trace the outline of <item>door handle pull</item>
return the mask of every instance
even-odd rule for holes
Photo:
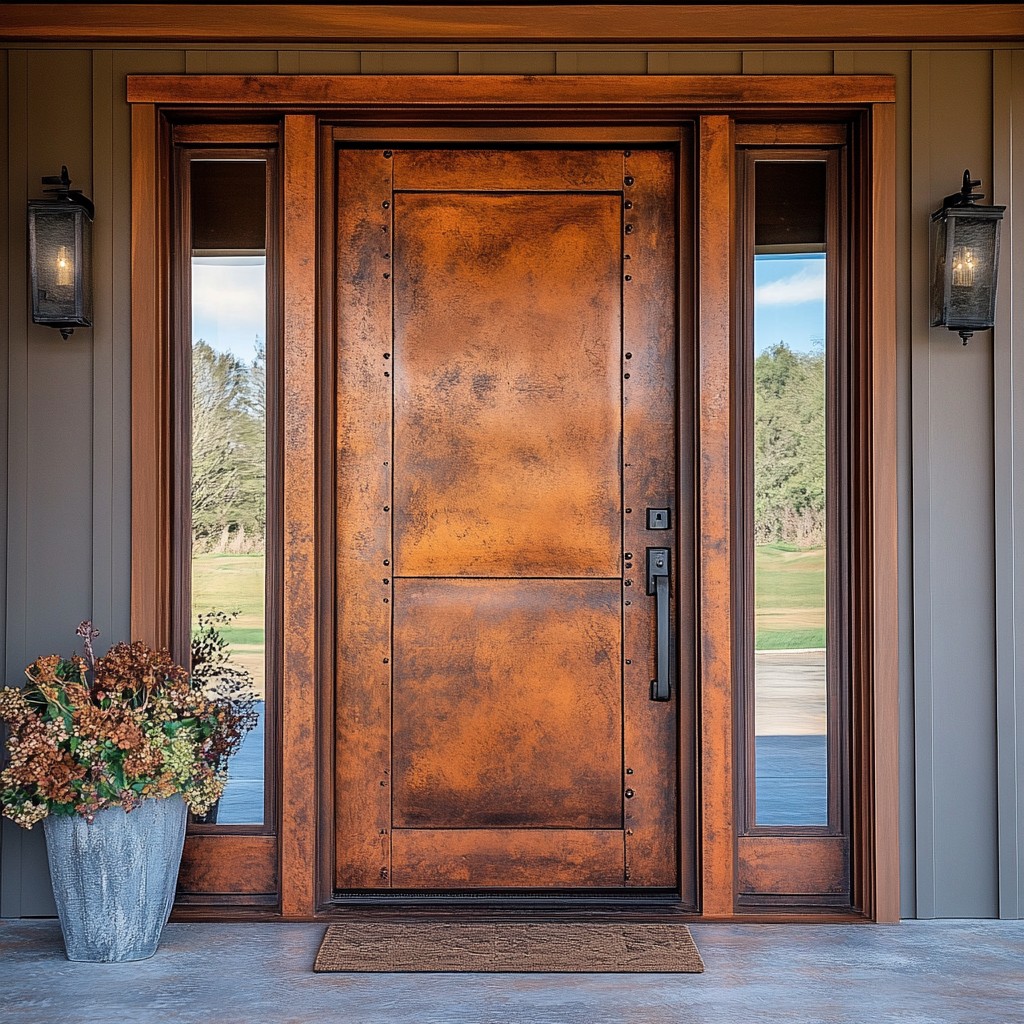
[[[670,551],[666,548],[647,548],[646,572],[647,594],[655,596],[656,606],[656,678],[651,681],[650,700],[667,702],[670,698],[670,666],[669,591]]]

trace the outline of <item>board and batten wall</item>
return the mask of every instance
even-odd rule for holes
[[[40,653],[71,648],[77,622],[91,616],[107,642],[128,636],[130,562],[130,113],[124,97],[127,74],[403,74],[893,74],[897,83],[897,199],[898,429],[901,751],[901,905],[903,917],[1024,917],[1024,48],[965,45],[754,48],[489,47],[455,48],[234,47],[12,46],[0,52],[0,189],[7,199],[0,207],[0,392],[7,412],[0,419],[0,647],[8,685],[18,685],[25,665]],[[965,167],[983,180],[989,200],[1010,205],[1004,228],[999,327],[962,347],[954,333],[928,329],[928,216],[944,195],[957,189]],[[95,323],[64,343],[56,332],[30,324],[27,305],[25,204],[40,193],[39,177],[58,172],[62,163],[95,203]],[[53,914],[41,829],[26,833],[5,821],[0,832],[0,917]]]

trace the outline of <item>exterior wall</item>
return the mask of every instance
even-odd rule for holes
[[[1024,161],[1024,49],[877,45],[833,50],[817,45],[803,48],[580,48],[508,47],[360,49],[312,46],[283,49],[17,46],[0,52],[0,183],[8,199],[0,208],[0,243],[7,258],[7,276],[0,278],[0,390],[9,412],[0,422],[0,561],[7,587],[0,590],[0,642],[8,683],[17,685],[23,667],[39,652],[69,648],[76,623],[90,615],[108,640],[126,637],[129,628],[130,422],[130,137],[124,78],[128,73],[805,74],[893,73],[897,81],[897,231],[899,419],[898,439],[900,599],[902,913],[908,917],[1024,917],[1024,563],[1024,536],[1014,512],[1024,509],[1024,359],[1014,355],[1024,344],[1024,226],[1024,176],[1010,168]],[[1000,328],[962,348],[956,335],[927,328],[928,213],[958,184],[967,165],[993,201],[1012,204],[1004,230]],[[63,343],[55,332],[27,323],[24,203],[63,162],[96,204],[96,327]],[[0,916],[52,914],[41,829],[26,834],[5,822],[0,841]]]
[[[1019,216],[1011,220],[1002,246],[1014,286],[1002,289],[997,314],[1001,326],[995,331],[994,347],[996,610],[996,703],[1000,908],[1001,917],[1024,917],[1024,741],[1024,609],[1021,604],[1021,559],[1024,534],[1015,524],[1015,511],[1024,507],[1021,449],[1024,442],[1024,420],[1021,415],[1024,387],[1022,279],[1024,275],[1024,227]],[[1024,90],[1024,51],[1017,50],[993,54],[993,180],[997,196],[1018,210],[1024,209],[1024,176],[1021,172],[1021,141],[1024,137],[1024,110],[1020,101]]]
[[[911,334],[912,474],[914,557],[914,639],[918,914],[925,916],[995,916],[998,908],[998,842],[995,715],[994,559],[993,374],[991,336],[965,349],[918,332]],[[911,159],[914,187],[911,206],[914,223],[924,225],[944,187],[966,168],[992,186],[992,118],[977,116],[980,107],[991,111],[992,53],[982,51],[913,54]],[[911,240],[911,307],[915,323],[928,323],[927,239],[922,231]],[[939,128],[946,116],[951,130]]]

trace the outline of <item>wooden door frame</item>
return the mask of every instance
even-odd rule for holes
[[[324,316],[316,257],[331,204],[316,201],[330,124],[430,140],[458,125],[461,138],[637,140],[687,122],[696,125],[696,251],[681,254],[683,288],[689,259],[696,259],[695,451],[681,451],[681,466],[693,464],[697,519],[696,655],[699,684],[699,893],[705,919],[737,918],[734,748],[734,566],[733,507],[737,476],[733,455],[732,305],[735,202],[732,189],[736,124],[781,119],[850,120],[861,135],[864,249],[862,323],[866,374],[856,388],[866,414],[869,445],[860,515],[867,528],[858,638],[853,653],[858,668],[852,728],[859,759],[853,882],[864,918],[895,922],[899,917],[897,697],[895,271],[895,86],[891,76],[649,76],[128,76],[133,128],[132,237],[132,637],[165,644],[170,636],[170,484],[173,462],[169,436],[170,328],[166,188],[169,126],[173,120],[283,121],[284,481],[283,664],[281,810],[274,868],[280,883],[280,914],[294,920],[329,914],[329,893],[317,825],[331,819],[321,780],[330,764],[317,702],[326,642],[316,629],[324,550],[317,451],[324,424],[318,421],[318,324]]]

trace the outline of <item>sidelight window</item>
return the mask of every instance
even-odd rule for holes
[[[175,644],[181,653],[191,648],[194,672],[203,672],[202,658],[224,663],[212,684],[237,689],[241,698],[250,701],[255,724],[229,762],[225,792],[210,814],[193,824],[261,827],[271,821],[266,757],[273,709],[273,648],[268,643],[274,606],[268,582],[273,564],[275,518],[272,498],[275,467],[273,407],[276,354],[275,344],[273,222],[273,150],[181,148],[178,152],[179,317],[176,408],[179,448],[176,503],[175,566],[178,575]]]
[[[743,289],[738,378],[742,383],[741,500],[738,513],[743,556],[741,738],[741,834],[775,842],[773,857],[782,857],[778,843],[819,836],[823,844],[800,847],[808,863],[843,860],[834,844],[848,842],[848,760],[845,665],[844,554],[841,509],[845,508],[843,424],[846,349],[841,306],[844,259],[841,149],[741,149],[739,172],[743,201],[740,279]],[[824,868],[789,880],[786,902],[820,902]],[[848,885],[837,880],[825,902],[848,900]]]

